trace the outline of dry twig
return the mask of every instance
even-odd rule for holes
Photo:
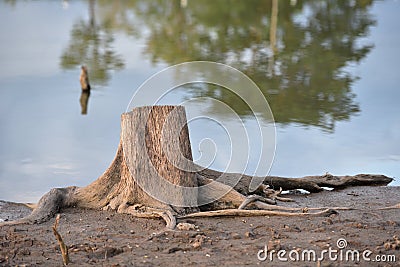
[[[62,255],[64,265],[68,265],[69,261],[68,249],[63,240],[60,234],[58,233],[57,228],[59,223],[60,215],[59,213],[56,218],[55,222],[52,228],[53,230],[53,232],[59,244]]]

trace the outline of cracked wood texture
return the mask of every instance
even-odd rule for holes
[[[193,168],[190,143],[185,110],[183,106],[148,106],[135,108],[130,112],[121,115],[121,138],[116,157],[111,165],[101,177],[88,186],[79,189],[80,206],[86,206],[90,207],[97,206],[109,207],[116,210],[126,204],[130,205],[139,204],[155,208],[171,209],[178,214],[184,214],[197,211],[197,182],[196,173]],[[182,187],[190,187],[194,189],[189,192]],[[187,202],[194,208],[188,207]],[[168,205],[172,202],[176,205]]]

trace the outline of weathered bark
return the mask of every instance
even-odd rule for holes
[[[160,217],[165,219],[171,228],[175,226],[173,214],[184,214],[197,211],[197,184],[196,173],[189,171],[190,167],[188,164],[192,159],[189,136],[186,121],[184,107],[162,106],[156,107],[141,107],[121,116],[121,139],[115,159],[105,173],[90,185],[76,190],[75,201],[77,206],[92,208],[110,209],[132,214],[139,217]],[[163,188],[165,184],[178,190],[182,187],[190,187],[194,189],[191,195],[185,195],[181,192],[169,191],[170,188]],[[146,209],[137,209],[143,205]],[[169,205],[173,202],[177,205]],[[184,205],[190,202],[190,206]]]
[[[197,209],[197,189],[198,185],[195,171],[192,161],[192,155],[185,111],[183,106],[159,106],[157,107],[144,107],[138,108],[131,112],[122,115],[122,126],[121,137],[124,153],[124,159],[134,180],[145,193],[152,196],[165,204],[172,206],[177,213],[187,213]],[[147,124],[142,122],[147,120]]]
[[[329,187],[337,189],[353,186],[378,186],[387,185],[394,180],[384,175],[364,174],[359,174],[352,176],[334,176],[330,174],[326,174],[321,176],[308,176],[300,178],[290,178],[274,176],[265,176],[263,184],[277,189],[281,188],[284,190],[303,189],[313,193],[322,191],[324,187]],[[226,177],[220,181],[229,184],[233,181],[237,180],[237,175],[241,176],[240,181],[233,188],[242,194],[247,195],[254,192],[249,192],[249,185],[252,177],[244,174],[243,175],[234,173],[230,174],[220,172],[215,170],[208,169],[204,169],[198,172],[203,177],[215,180],[222,176]],[[259,191],[255,191],[255,193],[263,193]]]
[[[338,213],[334,210],[330,208],[314,213],[297,213],[281,211],[261,210],[243,210],[235,209],[215,210],[206,212],[194,213],[177,217],[183,219],[189,218],[204,217],[232,216],[272,216],[276,215],[281,216],[312,216],[310,217],[317,216],[325,217]]]
[[[75,195],[77,187],[73,186],[72,187],[62,188],[52,188],[49,192],[42,196],[30,215],[17,221],[12,221],[1,223],[7,225],[19,224],[26,223],[41,223],[47,221],[55,216],[59,212],[61,208],[66,207],[74,206],[76,199]],[[28,207],[32,207],[29,204]]]
[[[135,108],[132,112],[121,114],[121,137],[115,158],[108,169],[96,180],[85,187],[54,188],[43,196],[29,217],[15,222],[7,222],[2,224],[40,223],[50,219],[63,208],[71,206],[100,209],[109,209],[139,217],[165,219],[168,228],[175,228],[176,218],[186,218],[192,214],[196,216],[219,216],[223,215],[234,216],[274,215],[291,216],[291,214],[302,216],[325,216],[333,212],[328,208],[322,212],[308,213],[302,208],[289,208],[274,206],[277,200],[287,201],[289,199],[279,198],[279,192],[270,194],[271,188],[296,189],[300,188],[313,192],[322,191],[321,185],[337,188],[358,185],[384,185],[390,183],[392,179],[382,175],[333,176],[328,174],[323,176],[311,176],[298,179],[266,176],[263,185],[253,192],[249,192],[249,187],[252,176],[232,173],[223,173],[213,170],[201,168],[193,163],[185,112],[184,108],[179,106],[155,106]],[[271,212],[242,210],[248,206],[257,209],[271,209]],[[346,209],[342,207],[334,207],[335,210]]]
[[[142,107],[128,113],[124,113],[121,118],[121,139],[116,156],[112,164],[102,176],[88,186],[77,190],[78,200],[78,205],[93,208],[109,208],[117,210],[128,205],[140,204],[154,208],[171,209],[180,214],[197,211],[196,205],[197,195],[178,195],[174,192],[169,192],[162,188],[160,182],[157,177],[161,177],[172,184],[177,186],[197,188],[196,172],[184,171],[175,166],[182,166],[188,170],[187,162],[192,160],[189,136],[186,121],[186,116],[183,107],[165,106],[156,107]],[[170,205],[157,199],[157,194],[169,197],[171,201],[179,203],[192,202],[194,208]],[[170,151],[166,151],[165,144],[170,144]],[[178,129],[179,134],[174,136]]]

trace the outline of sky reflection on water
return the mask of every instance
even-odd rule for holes
[[[82,116],[80,102],[81,92],[78,79],[80,64],[95,64],[88,59],[83,62],[69,61],[64,58],[73,45],[74,32],[80,24],[82,29],[90,30],[91,15],[88,1],[71,1],[67,9],[59,2],[0,1],[0,133],[0,198],[15,201],[35,201],[50,188],[71,185],[86,185],[99,176],[113,159],[119,140],[120,114],[124,112],[134,91],[150,76],[169,65],[187,60],[212,60],[229,63],[245,72],[260,86],[269,101],[277,122],[277,147],[275,160],[271,171],[272,175],[295,177],[329,172],[333,174],[379,173],[394,177],[400,176],[400,108],[397,102],[400,98],[398,73],[400,58],[400,36],[398,28],[400,4],[394,1],[368,3],[368,12],[348,16],[364,16],[372,22],[364,29],[363,36],[356,36],[354,40],[361,47],[370,47],[358,61],[335,58],[316,64],[318,57],[329,56],[326,51],[305,58],[302,64],[289,64],[297,49],[296,40],[290,41],[291,35],[283,35],[283,31],[293,30],[292,34],[301,33],[300,29],[284,28],[283,22],[290,14],[301,26],[310,10],[304,1],[302,9],[280,4],[278,13],[276,51],[274,56],[275,72],[269,76],[271,55],[269,34],[271,5],[263,6],[247,21],[241,20],[231,27],[234,34],[215,39],[219,28],[212,26],[223,24],[218,16],[191,4],[190,0],[184,16],[159,17],[164,11],[140,1],[133,1],[133,6],[125,7],[119,2],[96,1],[95,11],[97,35],[90,42],[97,38],[113,38],[100,46],[100,55],[103,68],[94,77],[94,87],[88,101],[87,114]],[[332,64],[346,64],[337,70],[349,78],[324,81],[323,77],[313,86],[308,86],[304,77],[298,81],[289,74],[298,73],[304,68],[315,74],[333,73]],[[175,96],[185,98],[207,96],[219,98],[229,103],[231,97],[212,88],[204,91],[179,91]],[[199,158],[198,142],[205,136],[202,123],[189,124],[194,157]],[[174,30],[182,31],[182,36],[190,37],[195,41],[185,43],[190,50],[179,50]],[[171,25],[181,25],[183,19],[189,28],[160,28],[159,24],[172,19]],[[338,98],[332,104],[318,99],[326,91]],[[226,158],[224,149],[219,147],[222,157],[212,167],[222,169]],[[241,17],[241,13],[249,7],[239,6],[229,14]],[[242,36],[241,24],[248,26],[250,37]],[[247,117],[246,108],[237,104],[238,113]],[[210,137],[218,137],[219,129],[207,131]],[[192,105],[195,111],[205,110],[207,105]],[[199,32],[199,25],[210,28],[203,33]],[[288,76],[280,76],[278,72],[286,69]],[[254,56],[254,65],[249,65],[250,54]],[[257,0],[249,4],[259,5]],[[307,49],[301,51],[307,56]],[[94,61],[93,54],[87,53]],[[232,18],[225,20],[231,23]]]

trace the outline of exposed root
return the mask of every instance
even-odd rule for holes
[[[383,210],[396,209],[400,209],[400,203],[396,204],[392,206],[387,207],[379,208],[379,210]]]
[[[242,202],[238,208],[239,209],[243,209],[251,203],[255,202],[256,201],[260,201],[267,204],[274,205],[276,204],[276,202],[272,200],[262,197],[258,195],[249,195],[251,196],[247,196],[245,200]]]
[[[271,186],[262,184],[260,187],[262,187],[262,190],[266,197],[271,199],[273,200],[277,200],[283,202],[293,202],[294,200],[290,198],[281,197],[280,194],[281,194],[283,190],[281,186],[278,191],[271,189],[270,188],[270,187]]]
[[[130,214],[133,216],[141,218],[149,218],[153,219],[158,218],[162,218],[166,223],[166,228],[169,229],[174,229],[176,225],[176,219],[171,210],[165,209],[159,209],[148,207],[142,206],[144,205],[136,205],[130,206],[126,204],[122,205],[118,208],[117,212]]]
[[[311,213],[298,213],[281,211],[261,210],[249,210],[229,209],[224,210],[219,210],[203,212],[198,212],[185,215],[177,216],[178,219],[196,218],[203,217],[208,217],[231,216],[295,216],[304,217],[309,216],[313,217],[316,216],[320,216],[324,217],[329,216],[333,214],[337,214],[337,211],[330,209],[326,209],[319,212]]]
[[[275,199],[282,202],[294,202],[294,200],[290,198],[280,197],[282,196],[276,196],[276,198]]]
[[[203,212],[198,212],[180,216],[177,218],[184,218],[222,216],[264,216],[268,215],[273,216],[325,216],[329,210],[329,214],[335,213],[338,210],[349,210],[352,208],[342,207],[299,208],[276,206],[276,201],[257,195],[252,195],[245,197],[234,190],[224,196],[225,200],[232,200],[235,204],[230,208],[221,210],[218,206],[214,207],[218,210]],[[46,221],[53,217],[62,208],[74,205],[79,202],[76,193],[78,191],[76,187],[70,187],[66,188],[56,188],[51,190],[41,198],[37,206],[30,215],[20,220],[0,223],[0,225],[15,225],[27,223],[41,223]],[[176,219],[173,209],[167,206],[164,208],[154,208],[138,204],[134,205],[129,205],[125,203],[114,208],[120,213],[126,213],[141,218],[162,218],[166,223],[166,229],[174,229],[176,226]],[[279,194],[281,193],[281,189],[277,191],[268,188],[267,194],[269,197],[277,199]],[[252,203],[258,210],[243,210]],[[321,212],[307,213],[312,210],[317,211]],[[395,208],[394,206],[387,208]]]
[[[341,206],[335,207],[311,207],[313,208],[305,207],[298,208],[292,207],[288,207],[276,205],[272,205],[264,203],[259,201],[255,201],[254,204],[258,209],[265,210],[284,211],[304,211],[305,209],[308,210],[316,210],[314,211],[321,210],[331,209],[334,210],[354,210],[354,208],[346,207],[339,207]]]
[[[9,225],[32,224],[37,224],[45,222],[49,220],[55,216],[59,212],[61,208],[72,206],[75,202],[75,196],[74,194],[77,187],[71,186],[73,187],[61,188],[52,188],[49,192],[42,196],[32,213],[26,217],[18,220],[0,223],[0,225]]]
[[[138,217],[147,218],[162,218],[166,223],[167,228],[172,229],[176,226],[176,213],[182,218],[221,216],[255,216],[268,215],[291,216],[323,216],[337,211],[330,209],[309,213],[312,209],[275,207],[276,201],[292,201],[281,196],[282,189],[286,190],[302,188],[310,192],[318,192],[323,190],[323,186],[338,188],[361,185],[386,185],[394,179],[381,175],[371,175],[363,174],[352,176],[335,176],[328,174],[321,176],[310,176],[301,178],[261,177],[263,184],[253,192],[249,192],[253,176],[235,173],[223,173],[197,166],[191,161],[192,155],[184,106],[149,106],[135,108],[132,112],[124,113],[121,117],[121,138],[115,158],[103,175],[86,187],[79,188],[75,187],[57,188],[51,190],[41,198],[37,206],[30,215],[20,220],[0,223],[0,225],[13,225],[27,223],[42,223],[55,216],[63,208],[75,206],[94,209],[109,208]],[[168,189],[171,184],[181,187],[193,187],[199,190],[190,190],[190,195]],[[169,201],[159,201],[157,197],[160,191]],[[250,204],[262,210],[243,210]],[[168,183],[161,184],[154,177],[163,177]],[[212,210],[207,212],[197,212],[202,208]],[[169,207],[163,202],[175,203]],[[130,205],[126,203],[139,203],[143,205]],[[198,207],[194,207],[199,203],[208,203]],[[143,188],[151,189],[151,193],[146,192]],[[399,208],[400,204],[388,208]],[[194,205],[186,205],[187,200]],[[277,192],[273,188],[280,188]],[[169,143],[165,147],[164,142]]]
[[[198,212],[185,215],[181,215],[177,218],[211,217],[216,216],[310,216],[324,216],[328,214],[336,213],[336,210],[350,210],[351,208],[341,207],[297,208],[276,206],[276,202],[282,190],[276,191],[265,186],[263,190],[270,199],[257,195],[244,196],[233,190],[224,196],[224,200],[228,202],[232,201],[231,208],[225,209],[221,209],[221,204],[214,207],[216,210],[204,212]],[[20,220],[0,223],[0,225],[15,225],[27,223],[41,223],[46,221],[53,217],[62,208],[74,205],[80,206],[78,201],[79,197],[76,186],[66,188],[56,188],[51,190],[41,198],[37,206],[30,215]],[[113,208],[120,213],[127,213],[139,218],[162,218],[166,223],[166,229],[174,229],[177,224],[174,210],[166,205],[165,208],[154,208],[138,204],[134,205],[129,205],[125,203]],[[252,203],[258,210],[243,210]],[[399,208],[400,204],[394,206],[385,208]],[[222,184],[216,183],[215,186],[225,186]],[[320,212],[309,213],[311,210]]]
[[[269,185],[264,185],[263,183],[262,187],[263,185],[263,191],[266,196],[267,197],[273,199],[275,198],[283,192],[282,187],[277,191],[272,189],[271,190]]]

